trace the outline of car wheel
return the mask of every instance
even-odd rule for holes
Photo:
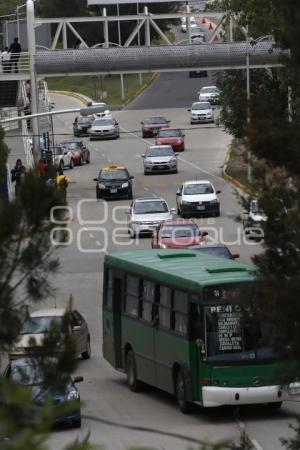
[[[142,138],[146,138],[147,137],[145,133],[142,133]]]
[[[134,353],[131,349],[127,354],[126,361],[126,370],[127,380],[129,387],[132,392],[137,392],[141,389],[141,384],[137,378],[137,372],[135,358]]]
[[[215,213],[215,217],[219,217],[220,215],[220,210],[219,210]]]
[[[128,192],[128,197],[126,197],[130,200],[133,199],[133,194],[131,189],[129,193]]]
[[[177,215],[180,216],[181,216],[181,212],[178,206],[177,207]]]
[[[91,347],[90,340],[90,336],[88,336],[86,344],[86,348],[84,352],[81,355],[83,360],[84,358],[85,360],[90,358],[91,354]]]
[[[176,174],[178,173],[178,169],[176,169],[176,171],[175,169],[173,173]]]
[[[83,163],[83,158],[81,155],[79,162],[80,167]]]
[[[72,427],[75,428],[81,428],[81,415],[80,418],[77,419],[72,421]]]
[[[177,375],[176,379],[175,390],[178,406],[182,413],[187,414],[189,413],[191,409],[191,405],[189,401],[187,399],[187,386],[186,377],[182,369],[180,369]]]
[[[90,155],[88,155],[86,160],[86,164],[89,164],[90,162]]]
[[[63,173],[64,168],[64,164],[62,160],[59,164],[58,169],[59,174],[62,175]]]
[[[144,170],[144,175],[147,175],[145,176],[149,175],[149,172]]]
[[[97,188],[96,191],[96,197],[97,199],[101,199],[102,197],[100,192]]]
[[[74,167],[74,162],[72,158],[71,157],[69,165],[69,169],[73,169]]]

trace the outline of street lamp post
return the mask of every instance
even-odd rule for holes
[[[246,31],[247,29],[246,38],[246,81],[247,103],[247,123],[249,126],[250,120],[250,71],[249,50],[249,29],[247,24]],[[248,148],[247,155],[247,179],[250,184],[252,181],[252,161],[251,152]]]

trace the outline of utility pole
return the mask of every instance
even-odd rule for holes
[[[246,81],[247,101],[247,123],[249,126],[250,120],[250,70],[249,49],[249,28],[247,24],[246,31],[247,29],[246,40],[246,47],[247,45],[246,54]],[[251,152],[248,148],[247,155],[247,179],[250,184],[252,181],[252,157]]]
[[[33,157],[36,164],[40,158],[40,147],[39,134],[38,117],[35,116],[38,112],[38,102],[37,87],[35,65],[36,43],[35,43],[34,10],[34,5],[33,0],[27,0],[27,26],[28,46],[29,60],[30,72],[31,94],[31,112],[34,117],[32,119],[33,145]]]

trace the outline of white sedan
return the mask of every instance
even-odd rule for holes
[[[88,131],[89,137],[90,135],[90,140],[99,139],[107,139],[111,138],[116,139],[120,137],[120,131],[118,122],[113,118],[98,118],[100,119],[95,119]]]
[[[188,110],[190,113],[190,124],[205,122],[214,122],[214,115],[212,107],[210,103],[208,102],[194,102]]]

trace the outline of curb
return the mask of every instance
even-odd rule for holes
[[[158,75],[158,73],[153,73],[149,81],[141,86],[126,102],[125,101],[123,106],[126,106],[145,90],[154,80]]]
[[[222,170],[222,177],[229,182],[239,189],[240,189],[248,194],[252,196],[258,197],[259,196],[257,192],[239,181],[235,178],[230,175],[226,173],[227,164],[229,160],[231,148],[228,148],[226,154]]]
[[[80,101],[86,106],[88,102],[93,101],[93,100],[81,94],[68,91],[63,91],[49,90],[49,93],[55,94],[66,95],[74,98]]]

